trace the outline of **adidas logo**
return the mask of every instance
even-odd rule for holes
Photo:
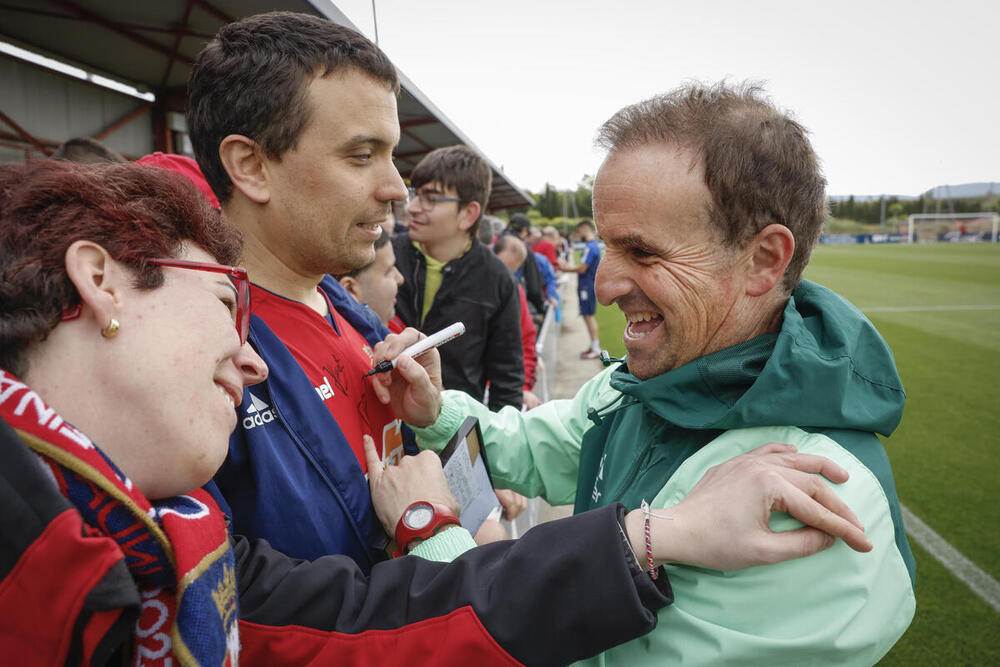
[[[274,421],[274,414],[270,406],[248,390],[247,391],[251,399],[250,405],[246,407],[245,412],[246,415],[243,420],[243,425],[244,429],[249,430],[267,423]]]

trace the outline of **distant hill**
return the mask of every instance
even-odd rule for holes
[[[877,201],[883,197],[887,199],[894,197],[901,201],[917,199],[921,196],[927,196],[936,199],[967,199],[996,196],[1000,196],[1000,182],[981,182],[953,185],[943,185],[937,186],[919,195],[901,195],[897,194],[871,195],[853,195],[855,203]],[[847,201],[852,195],[829,195],[828,199],[832,202],[838,202]]]
[[[853,196],[855,202],[859,203],[877,201],[883,197],[887,199],[895,198],[901,201],[912,200],[916,200],[920,196],[910,195],[886,194],[881,195],[828,195],[828,200],[835,203],[849,200]]]
[[[951,199],[974,198],[1000,196],[1000,183],[994,182],[981,182],[956,185],[943,185],[933,188],[924,194],[937,199]]]

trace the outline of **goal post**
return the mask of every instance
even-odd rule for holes
[[[956,235],[956,240],[963,240],[962,237],[967,235],[967,230],[975,234],[980,234],[988,232],[990,241],[996,243],[998,239],[998,228],[1000,228],[1000,213],[992,212],[982,212],[978,213],[924,214],[912,214],[908,216],[908,222],[907,241],[911,243],[930,240],[938,241],[938,232],[942,229],[948,231],[947,222],[954,223],[952,229]],[[922,239],[919,230],[921,223],[939,221],[933,228],[931,239],[925,234]]]

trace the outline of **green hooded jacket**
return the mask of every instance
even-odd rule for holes
[[[571,400],[550,402],[526,414],[507,409],[495,414],[461,394],[448,393],[438,422],[417,432],[420,445],[439,449],[469,413],[479,417],[496,484],[557,503],[574,502],[577,512],[619,501],[631,509],[647,499],[653,508],[667,508],[679,502],[710,467],[769,442],[788,442],[803,452],[827,456],[849,471],[848,482],[830,487],[858,514],[875,549],[860,555],[841,542],[808,558],[727,573],[683,566],[667,566],[676,602],[660,612],[659,626],[652,633],[587,661],[594,665],[696,664],[875,664],[903,633],[914,615],[914,561],[905,536],[889,461],[875,433],[890,435],[901,419],[905,397],[889,348],[868,320],[845,300],[819,285],[803,281],[788,301],[780,330],[706,356],[648,380],[638,380],[623,363],[596,376]],[[792,530],[802,525],[785,514],[774,513],[771,523],[773,530]]]

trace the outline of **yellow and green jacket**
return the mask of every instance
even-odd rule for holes
[[[904,531],[893,477],[885,450],[875,434],[889,435],[900,422],[905,397],[891,352],[871,323],[854,306],[821,286],[804,280],[788,300],[780,330],[698,359],[657,377],[642,381],[629,373],[626,362],[607,369],[585,384],[573,399],[549,402],[527,413],[508,408],[494,414],[461,392],[447,392],[440,418],[426,429],[416,429],[420,446],[441,448],[469,413],[479,417],[495,484],[557,504],[574,503],[577,512],[619,501],[632,509],[646,499],[655,509],[676,505],[711,466],[770,442],[787,442],[804,452],[826,456],[848,470],[850,480],[831,487],[856,512],[875,548],[869,553],[856,553],[840,541],[827,550],[802,559],[737,571],[717,571],[677,565],[667,567],[676,602],[660,611],[658,627],[650,634],[601,654],[585,664],[602,665],[680,664],[684,665],[753,664],[781,665],[874,664],[904,633],[914,614],[914,562]],[[774,530],[790,530],[802,525],[784,513],[773,513],[771,524]]]

